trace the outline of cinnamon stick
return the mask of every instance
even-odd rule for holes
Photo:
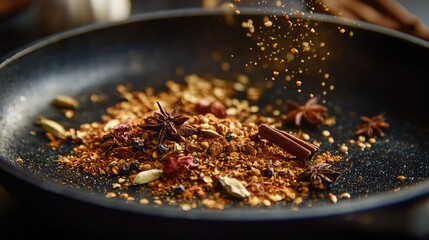
[[[318,147],[312,144],[298,138],[284,131],[279,130],[268,126],[263,124],[261,124],[258,129],[258,133],[261,137],[278,146],[287,152],[295,156],[298,160],[303,161],[308,161],[313,157],[314,153],[318,151]]]

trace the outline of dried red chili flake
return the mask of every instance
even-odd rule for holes
[[[190,155],[188,155],[180,157],[176,154],[170,154],[170,155],[166,157],[166,160],[163,169],[163,174],[168,177],[174,177],[180,174],[182,174],[188,171],[190,167],[194,167],[197,165],[194,161],[194,157]]]
[[[134,138],[139,137],[140,129],[138,126],[132,124],[128,121],[124,121],[112,129],[107,133],[103,136],[100,145],[101,150],[102,148],[104,156],[113,156],[121,158],[135,158],[141,153],[141,149],[144,144],[141,140]]]
[[[112,149],[111,154],[116,157],[121,158],[136,158],[137,156],[138,155],[134,152],[132,150],[131,152],[129,147],[119,147]]]

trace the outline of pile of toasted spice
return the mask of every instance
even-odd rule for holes
[[[200,206],[217,209],[222,209],[232,202],[251,206],[270,205],[283,201],[299,203],[309,195],[309,188],[325,189],[339,177],[340,173],[332,169],[330,163],[341,160],[341,156],[332,156],[326,153],[319,153],[313,166],[311,159],[318,150],[317,143],[307,142],[302,134],[280,130],[285,120],[281,117],[267,116],[259,113],[259,106],[251,105],[248,100],[235,98],[236,94],[237,84],[243,84],[239,91],[247,91],[252,88],[248,86],[244,76],[239,77],[237,82],[217,79],[207,79],[194,75],[187,75],[183,84],[171,81],[166,81],[166,91],[158,92],[149,87],[141,91],[133,90],[127,85],[117,85],[117,91],[124,100],[106,109],[106,114],[102,116],[103,121],[82,124],[78,130],[71,129],[59,135],[45,127],[53,142],[69,140],[79,143],[69,155],[61,156],[57,161],[69,168],[96,176],[107,175],[118,178],[110,191],[106,193],[106,197],[122,197],[129,201],[139,201],[143,204],[149,203],[149,198],[138,199],[130,193],[123,196],[115,191],[136,185],[153,195],[155,204],[163,204],[179,205],[182,209],[187,210]],[[313,116],[312,109],[306,109],[300,114],[305,118]],[[317,113],[321,113],[321,107],[316,107]]]

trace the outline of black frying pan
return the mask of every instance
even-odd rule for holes
[[[213,238],[228,237],[234,232],[246,236],[266,237],[281,234],[285,236],[318,236],[326,233],[333,237],[343,237],[345,233],[360,236],[371,233],[395,236],[426,236],[428,227],[427,221],[418,221],[426,216],[424,201],[429,192],[429,165],[428,113],[425,98],[427,87],[427,64],[429,60],[429,43],[405,34],[363,23],[357,25],[327,16],[315,16],[310,25],[317,23],[318,41],[324,41],[331,52],[330,60],[313,67],[324,67],[335,83],[336,90],[326,96],[331,114],[337,116],[337,124],[329,129],[337,144],[351,139],[360,115],[374,115],[384,111],[391,126],[386,133],[387,137],[367,150],[351,147],[348,156],[349,160],[335,164],[344,174],[329,190],[334,193],[349,192],[353,198],[333,204],[326,199],[303,205],[299,211],[293,211],[288,203],[266,208],[230,207],[220,212],[200,208],[185,212],[176,207],[143,205],[103,197],[106,190],[110,190],[109,178],[102,179],[71,173],[64,169],[59,169],[54,161],[58,154],[70,152],[70,146],[64,145],[56,152],[46,146],[46,140],[40,128],[34,125],[35,116],[42,114],[62,122],[68,127],[77,127],[81,122],[98,121],[105,108],[120,99],[114,92],[114,86],[119,83],[133,83],[135,89],[142,89],[149,85],[160,89],[166,79],[182,80],[175,73],[176,67],[182,67],[186,72],[232,79],[239,73],[245,73],[255,83],[264,81],[278,65],[265,68],[244,68],[247,62],[255,59],[256,51],[248,51],[256,44],[255,40],[247,36],[240,23],[252,17],[256,26],[263,25],[260,12],[242,9],[242,15],[225,17],[221,12],[205,12],[201,10],[187,10],[147,14],[122,23],[84,28],[60,34],[41,41],[13,55],[0,65],[1,98],[0,103],[1,142],[0,149],[0,165],[2,182],[8,189],[27,209],[38,223],[54,232],[59,231],[70,236],[123,236],[132,235],[144,237],[177,236]],[[68,94],[83,100],[84,104],[77,112],[78,118],[67,120],[49,102],[58,94]],[[263,105],[279,97],[304,101],[307,95],[283,90],[282,81],[275,81],[274,89],[263,95],[259,104]],[[110,101],[95,107],[89,103],[88,96],[93,93],[107,93]],[[319,82],[313,84],[317,74],[311,71],[305,76],[309,90],[319,91]],[[340,33],[337,27],[344,27],[355,34],[352,38]],[[219,65],[223,60],[231,63],[231,70],[223,71]],[[213,52],[220,53],[222,61],[213,60],[211,56]],[[396,179],[400,174],[407,177],[403,182]],[[18,156],[25,162],[20,165],[15,162]],[[321,152],[333,147],[324,145]],[[28,133],[33,130],[37,132],[35,137]],[[314,135],[321,131],[313,129]],[[299,35],[299,31],[289,33]]]

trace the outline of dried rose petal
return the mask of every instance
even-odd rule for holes
[[[212,103],[210,108],[210,112],[214,115],[219,118],[225,118],[227,114],[226,113],[226,109],[224,105],[220,102],[218,101],[216,101]]]
[[[197,165],[194,161],[194,160],[193,156],[189,155],[180,157],[177,156],[177,154],[172,154],[168,156],[167,155],[163,170],[163,174],[170,177],[174,177],[178,175],[178,174],[182,174],[189,170],[190,167],[193,167]]]
[[[212,101],[208,99],[201,99],[196,107],[196,111],[201,114],[205,114],[210,113],[219,118],[225,118],[226,116],[226,109],[224,105],[221,102],[217,101]]]
[[[197,104],[196,109],[199,113],[204,114],[209,112],[210,106],[212,102],[213,101],[211,101],[207,99],[202,99],[198,102],[198,106]]]
[[[131,125],[129,121],[125,121],[115,126],[112,130],[112,134],[115,139],[122,144],[125,145],[128,140],[129,134],[131,129]]]

